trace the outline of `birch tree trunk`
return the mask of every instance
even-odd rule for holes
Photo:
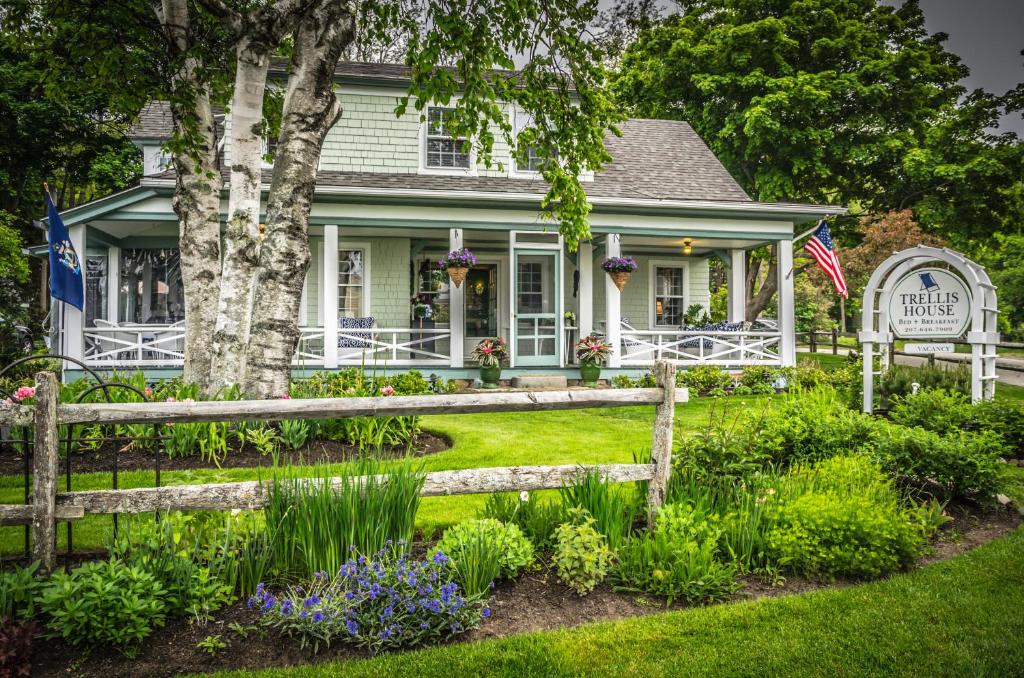
[[[220,280],[220,197],[221,181],[217,159],[216,133],[208,87],[197,77],[202,63],[190,56],[173,79],[172,116],[176,138],[189,140],[189,151],[174,153],[176,184],[173,207],[179,220],[179,239],[186,318],[184,380],[198,384],[205,390],[210,383],[211,365],[210,347],[216,315],[216,303]],[[166,33],[170,49],[175,56],[184,55],[192,48],[187,0],[154,0],[153,8]]]
[[[267,205],[266,238],[260,250],[251,330],[247,349],[245,391],[250,397],[267,398],[287,394],[293,356],[299,337],[298,318],[302,287],[309,262],[308,222],[320,153],[327,133],[341,115],[341,107],[335,94],[333,76],[342,50],[352,42],[355,30],[356,3],[326,0],[309,9],[295,29],[289,81],[284,102],[281,131]]]
[[[243,37],[238,44],[235,84],[231,108],[230,154],[230,185],[227,223],[224,235],[224,252],[213,342],[213,379],[210,386],[214,390],[221,386],[240,382],[244,373],[245,345],[248,339],[251,316],[253,283],[259,254],[259,225],[262,165],[263,105],[269,62],[269,52],[266,46]]]

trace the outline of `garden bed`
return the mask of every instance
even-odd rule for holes
[[[129,439],[113,439],[104,442],[97,450],[76,452],[71,460],[73,473],[111,472],[113,451],[118,446],[118,471],[151,471],[155,469],[154,452],[128,449]],[[290,463],[317,464],[344,462],[361,456],[358,446],[330,440],[316,440],[297,450],[281,450],[277,457],[278,466]],[[274,459],[271,455],[263,454],[253,445],[246,444],[241,446],[232,446],[227,455],[219,464],[219,468],[249,468],[274,466]],[[437,432],[423,431],[416,435],[411,450],[413,456],[420,457],[450,449],[451,441],[446,435]],[[216,468],[217,464],[196,454],[172,458],[165,455],[160,456],[160,471]],[[0,451],[0,475],[17,475],[24,472],[24,457],[6,445]],[[407,453],[406,446],[390,446],[374,452],[374,456],[384,459],[403,458]],[[58,469],[62,475],[67,471],[63,458]]]
[[[312,656],[301,649],[296,641],[258,626],[259,615],[240,602],[219,611],[212,622],[193,624],[187,619],[174,619],[147,639],[137,657],[131,660],[113,650],[81,651],[60,641],[40,640],[34,646],[33,674],[43,676],[69,675],[96,675],[169,676],[183,673],[279,667],[366,657],[369,653],[340,644]],[[498,584],[488,603],[492,613],[478,629],[460,637],[457,642],[470,642],[536,631],[573,627],[589,623],[647,615],[688,606],[680,601],[668,608],[655,597],[613,591],[606,583],[598,586],[591,594],[581,597],[562,584],[551,570],[541,569],[527,573],[515,581]],[[1003,509],[984,511],[953,508],[954,522],[942,531],[931,554],[919,560],[917,567],[951,558],[1011,533],[1022,524],[1017,510]],[[747,576],[743,588],[730,599],[736,601],[796,594],[827,588],[839,588],[858,583],[848,580],[820,581],[790,576],[780,585],[774,586]],[[227,646],[212,655],[198,647],[205,638],[218,636]],[[238,627],[246,633],[244,637],[237,632]]]

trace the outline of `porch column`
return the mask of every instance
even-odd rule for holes
[[[465,282],[463,286],[457,287],[453,284],[449,284],[449,295],[450,303],[449,312],[451,337],[450,342],[450,367],[460,369],[464,367],[465,301],[464,303]],[[455,250],[463,247],[463,229],[451,228],[449,234],[449,250]]]
[[[608,359],[608,367],[615,368],[621,367],[621,355],[620,292],[609,275],[604,275],[606,323],[606,337],[612,349]],[[608,234],[606,242],[606,257],[621,257],[620,240],[620,234]]]
[[[324,329],[324,367],[329,368],[338,368],[338,257],[339,253],[338,230],[338,225],[324,225],[324,253],[322,265],[322,281],[324,305],[322,321]],[[363,284],[371,284],[368,279]]]
[[[730,254],[728,286],[728,320],[733,323],[745,321],[746,291],[746,252],[742,249],[731,249]]]
[[[114,323],[119,322],[120,264],[121,248],[110,246],[108,250],[107,285],[107,321]]]
[[[579,243],[578,260],[579,284],[578,313],[577,324],[580,339],[590,335],[593,331],[593,245],[591,241]]]
[[[778,314],[779,329],[781,333],[780,346],[780,355],[783,366],[794,366],[796,362],[794,280],[792,240],[783,240],[778,242]]]

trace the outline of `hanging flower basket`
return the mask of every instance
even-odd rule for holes
[[[618,290],[622,293],[630,278],[632,273],[638,269],[638,263],[631,257],[611,257],[604,260],[602,264],[602,269],[608,273]]]
[[[461,248],[449,252],[445,259],[440,262],[439,266],[447,272],[452,283],[459,289],[466,278],[469,269],[475,265],[477,261],[475,255],[467,248]]]

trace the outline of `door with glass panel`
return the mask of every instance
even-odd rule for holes
[[[561,310],[561,252],[556,250],[517,250],[513,251],[513,316],[512,321],[514,362],[515,366],[556,366],[560,364],[561,356],[560,326]]]

